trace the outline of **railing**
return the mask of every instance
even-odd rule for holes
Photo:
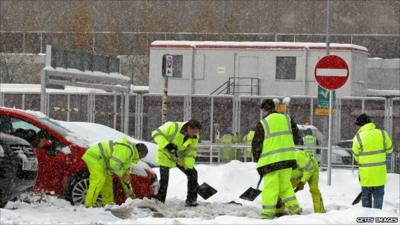
[[[252,155],[247,155],[247,149],[251,147],[250,145],[246,144],[221,144],[207,143],[205,144],[200,144],[198,147],[198,163],[204,163],[208,164],[221,163],[221,149],[226,148],[230,148],[236,153],[237,151],[241,151],[241,156],[238,160],[237,153],[232,160],[237,160],[245,162],[249,161],[250,158],[253,162]],[[332,151],[332,155],[339,150],[345,150],[349,152],[349,156],[342,156],[342,163],[332,162],[332,168],[351,168],[353,172],[355,168],[359,168],[353,157],[351,153],[351,148],[339,148],[333,147]],[[315,153],[314,154],[319,161],[320,169],[324,170],[328,168],[327,160],[322,155],[326,154],[327,157],[328,146],[312,146],[314,147],[306,146],[296,146],[296,149],[308,149],[321,150],[326,153]],[[399,156],[397,152],[393,152],[391,155],[390,171],[393,172],[398,171],[399,163]]]
[[[229,77],[228,81],[225,82],[212,92],[211,91],[211,95],[227,94],[230,95],[242,94],[251,95],[259,95],[260,91],[259,90],[259,78],[253,77]]]
[[[217,88],[212,92],[211,91],[210,95],[218,95],[223,94],[229,94],[229,88],[231,85],[235,85],[234,84],[229,82],[231,81],[229,80],[225,82]],[[225,92],[227,93],[225,93],[224,92]]]

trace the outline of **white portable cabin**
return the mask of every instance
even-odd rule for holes
[[[326,55],[326,43],[278,42],[250,42],[196,41],[153,41],[150,47],[149,80],[149,93],[163,93],[164,81],[162,74],[162,63],[163,55],[169,54],[174,56],[173,69],[173,77],[169,77],[169,93],[190,94],[230,94],[270,96],[274,95],[281,96],[300,95],[317,96],[317,85],[314,75],[314,70],[318,60]],[[346,84],[336,92],[338,96],[363,96],[367,78],[368,62],[368,50],[364,47],[357,45],[330,43],[330,53],[341,57],[347,62],[349,69],[349,78]]]

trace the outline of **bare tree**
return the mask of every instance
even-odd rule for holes
[[[215,32],[218,30],[218,26],[216,22],[214,22],[218,20],[217,9],[217,7],[215,2],[211,0],[204,0],[202,5],[200,9],[197,12],[194,17],[191,29],[193,33],[194,32],[202,33]]]
[[[236,6],[235,1],[231,1],[231,6],[224,19],[224,29],[226,33],[239,33],[239,22],[237,12],[239,11]]]
[[[6,53],[0,53],[0,83],[38,83],[40,80],[40,76],[39,76],[41,69],[43,66],[41,63],[37,63],[37,61],[40,61],[39,58],[44,56],[22,54]]]
[[[137,85],[144,85],[148,84],[148,56],[142,55],[138,55],[132,54],[134,55],[127,55],[121,56],[122,68],[121,70],[123,74],[128,75],[131,79],[132,84]]]
[[[84,2],[79,6],[77,11],[73,11],[69,14],[67,14],[59,19],[55,26],[49,32],[49,37],[50,41],[58,47],[65,48],[74,48],[91,51],[93,50],[93,46],[94,24],[89,8]],[[69,33],[69,35],[57,33],[58,31]]]

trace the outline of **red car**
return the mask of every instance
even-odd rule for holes
[[[71,131],[62,126],[56,121],[50,119],[40,112],[26,111],[15,109],[0,107],[0,132],[11,134],[22,138],[28,141],[32,146],[37,156],[38,162],[38,173],[34,188],[34,191],[59,196],[64,198],[74,204],[83,204],[85,197],[88,187],[89,173],[85,163],[81,158],[90,143],[89,141],[77,136]],[[131,166],[131,181],[136,195],[140,198],[146,197],[151,198],[154,194],[155,190],[158,186],[157,176],[146,163],[141,161],[139,164]],[[126,200],[118,178],[114,176],[114,193],[116,203],[121,204]]]

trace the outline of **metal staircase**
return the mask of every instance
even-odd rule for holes
[[[246,95],[244,94],[253,95],[259,95],[259,78],[253,77],[229,77],[229,79],[213,91],[210,95],[219,95],[223,94],[230,95]]]

